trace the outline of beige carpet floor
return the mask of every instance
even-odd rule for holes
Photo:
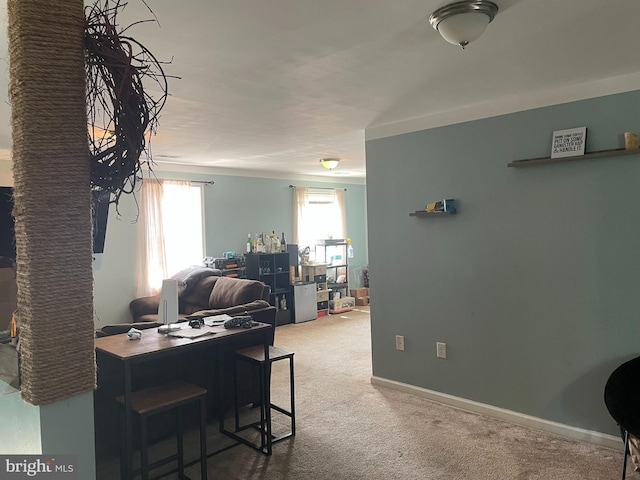
[[[351,312],[322,318],[309,322],[277,327],[275,345],[295,351],[297,427],[297,436],[274,445],[272,457],[267,457],[241,444],[209,458],[208,479],[225,480],[338,480],[417,479],[440,480],[464,479],[483,480],[607,480],[620,478],[622,452],[556,436],[444,405],[407,394],[371,385],[370,324],[367,306]],[[272,383],[272,396],[275,403],[287,406],[288,380],[287,361],[274,363]],[[98,479],[118,478],[116,459],[98,467]],[[233,443],[215,432],[216,425],[210,424],[209,449],[213,450]],[[287,430],[287,418],[274,415],[274,429]],[[187,440],[189,453],[197,452],[196,435],[189,432]],[[188,468],[187,473],[191,479],[200,478],[198,464]],[[173,450],[173,442],[168,440],[159,449]],[[628,471],[628,478],[640,478],[639,474]],[[177,474],[170,474],[165,478],[177,478]]]

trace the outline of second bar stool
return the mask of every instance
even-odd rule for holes
[[[237,397],[237,387],[235,390],[236,397],[234,402],[235,424],[236,432],[252,427],[257,427],[260,431],[261,437],[261,441],[260,445],[254,445],[255,448],[264,453],[271,455],[271,445],[282,440],[295,436],[295,406],[294,383],[294,366],[293,359],[294,353],[274,346],[269,346],[269,355],[268,364],[265,360],[264,351],[264,346],[254,346],[241,349],[235,351],[235,360],[245,361],[258,366],[260,370],[260,398],[264,400],[266,389],[270,389],[271,386],[265,384],[265,369],[271,369],[272,364],[277,361],[287,359],[289,360],[290,402],[290,409],[288,410],[272,403],[267,406],[262,400],[260,415],[260,421],[251,423],[243,426],[240,425],[238,404]],[[267,438],[267,432],[271,432],[271,425],[267,426],[266,421],[267,415],[266,408],[270,408],[290,417],[290,421],[291,427],[289,432],[276,437]]]

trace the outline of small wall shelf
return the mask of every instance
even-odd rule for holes
[[[423,210],[417,210],[419,211],[411,212],[410,211],[409,216],[421,217],[438,216],[444,216],[453,215],[456,213],[454,212],[447,212],[437,211],[431,212]]]
[[[640,149],[627,150],[623,148],[617,149],[605,150],[592,152],[577,156],[554,158],[547,157],[519,160],[508,163],[507,166],[516,168],[534,166],[546,164],[558,163],[601,158],[606,158],[640,154]]]

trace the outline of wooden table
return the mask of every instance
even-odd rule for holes
[[[121,455],[121,476],[123,480],[133,479],[133,443],[131,397],[132,393],[132,368],[137,364],[148,362],[169,356],[184,354],[195,349],[210,348],[223,345],[247,335],[256,335],[261,334],[266,358],[268,359],[271,334],[271,324],[259,323],[248,329],[242,328],[226,329],[222,326],[202,327],[212,333],[195,338],[179,338],[157,333],[156,329],[143,330],[142,338],[135,340],[130,340],[126,334],[114,335],[95,339],[95,346],[98,363],[100,355],[106,355],[122,362],[124,369],[124,443]],[[244,442],[241,438],[226,430],[224,426],[224,412],[222,406],[221,384],[217,392],[220,401],[219,422],[221,432],[239,441]],[[268,450],[271,451],[271,443],[270,418],[266,417]],[[266,387],[262,400],[266,406],[270,404],[270,389]],[[265,369],[265,385],[270,385],[270,369]],[[270,409],[266,410],[270,417]],[[218,362],[219,368],[222,362]]]

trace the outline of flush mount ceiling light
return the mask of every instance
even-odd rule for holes
[[[321,163],[323,167],[329,170],[334,170],[332,169],[336,168],[340,161],[340,159],[338,158],[322,158],[324,159],[320,159],[320,164]]]
[[[483,33],[488,25],[494,18],[498,11],[498,6],[493,2],[486,0],[463,0],[454,2],[439,8],[431,14],[429,20],[431,24],[441,35],[448,42],[456,45],[460,45],[463,49],[471,42],[479,38]]]

